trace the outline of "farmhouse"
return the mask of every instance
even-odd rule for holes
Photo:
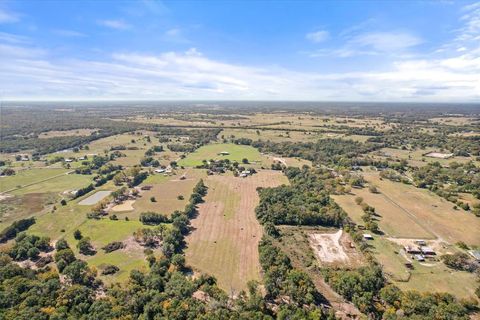
[[[407,245],[408,246],[404,246],[404,249],[406,253],[413,254],[421,254],[422,252],[420,248]]]
[[[416,240],[415,243],[420,246],[426,246],[427,244],[425,240]]]
[[[425,257],[423,255],[419,254],[415,255],[414,257],[417,261],[421,262],[425,261]]]
[[[422,246],[424,247],[421,247],[421,250],[424,255],[436,255],[436,252],[431,248],[426,246]]]

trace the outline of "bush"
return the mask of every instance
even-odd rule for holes
[[[109,253],[123,248],[126,246],[121,242],[112,242],[101,248],[107,253]]]
[[[86,255],[94,255],[96,252],[94,248],[90,242],[90,238],[86,237],[84,238],[83,238],[78,242],[77,247],[78,248],[80,253]]]
[[[117,273],[119,270],[119,268],[117,266],[109,264],[108,266],[107,264],[101,273],[103,275],[109,275]]]
[[[75,239],[77,240],[81,240],[83,236],[82,237],[81,231],[77,229],[78,230],[75,230],[73,234]]]
[[[143,224],[148,225],[157,225],[163,223],[169,222],[169,218],[159,213],[151,212],[142,212],[139,219]]]

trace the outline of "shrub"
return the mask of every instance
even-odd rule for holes
[[[121,242],[119,242],[115,241],[108,244],[102,248],[106,253],[109,253],[123,248],[126,246]]]

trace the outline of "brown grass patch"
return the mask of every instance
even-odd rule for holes
[[[382,195],[390,202],[402,208],[411,218],[425,229],[447,243],[454,243],[461,241],[471,245],[480,245],[480,240],[478,233],[480,229],[480,219],[462,209],[455,210],[452,203],[424,189],[417,188],[413,186],[394,182],[385,179],[381,180],[377,172],[370,171],[365,174],[365,178],[376,185],[379,189]]]
[[[219,286],[228,292],[234,294],[246,288],[246,283],[250,280],[260,280],[260,270],[258,250],[258,244],[262,236],[262,228],[256,218],[254,210],[259,201],[256,187],[272,187],[289,182],[281,172],[263,170],[252,176],[245,178],[240,178],[229,175],[208,176],[205,181],[209,189],[204,203],[200,204],[198,217],[192,220],[193,231],[187,238],[188,247],[186,251],[187,262],[191,264],[196,271],[213,275],[217,278]]]

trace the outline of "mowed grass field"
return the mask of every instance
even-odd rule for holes
[[[405,150],[390,148],[384,148],[379,151],[384,154],[377,157],[381,158],[385,158],[389,157],[393,159],[400,160],[402,159],[407,160],[410,165],[420,167],[427,165],[428,163],[437,162],[441,163],[443,165],[447,165],[452,162],[465,163],[470,161],[474,161],[478,164],[480,163],[473,157],[467,157],[457,156],[447,159],[436,158],[424,156],[424,154],[431,152],[438,152],[438,149],[431,148],[412,150]]]
[[[198,149],[194,152],[187,155],[186,158],[180,160],[178,163],[181,166],[190,167],[194,167],[202,164],[202,160],[211,160],[228,159],[233,162],[234,161],[241,163],[243,158],[247,158],[251,162],[255,162],[263,160],[260,153],[255,147],[241,145],[231,144],[221,144],[211,144],[203,146]],[[224,151],[230,153],[227,155],[219,155],[219,153]]]
[[[401,207],[405,213],[426,230],[447,243],[454,243],[462,241],[470,245],[480,245],[480,239],[478,231],[480,228],[480,220],[472,214],[461,209],[453,210],[453,204],[442,198],[424,189],[417,188],[411,185],[393,182],[385,179],[381,180],[377,171],[367,171],[364,175],[366,180],[377,186],[382,196],[389,202],[393,204],[397,207]],[[403,220],[399,223],[392,222],[392,226],[401,229],[406,228],[402,225],[408,220]],[[378,207],[379,212],[382,212],[382,208]],[[413,226],[409,222],[408,227]]]
[[[9,176],[0,177],[0,192],[4,192],[15,188],[20,187],[45,180],[60,175],[67,173],[69,170],[65,169],[35,168],[31,168],[33,169],[18,170],[15,175]]]
[[[360,206],[355,203],[355,197],[362,197],[365,203],[375,208],[378,215],[378,223],[381,230],[388,236],[404,238],[411,238],[434,239],[435,235],[428,231],[405,211],[402,206],[389,200],[381,193],[370,193],[367,188],[363,189],[352,189],[351,194],[345,195],[335,195],[331,197],[347,212],[350,217],[356,224],[363,225],[364,223],[361,217],[365,214]]]
[[[219,133],[218,138],[223,138],[228,139],[232,138],[232,136],[236,139],[241,138],[245,138],[255,140],[253,141],[259,140],[280,142],[285,141],[297,142],[300,141],[315,141],[323,136],[319,133],[313,132],[306,132],[292,131],[287,134],[287,132],[282,130],[273,130],[251,129],[235,129],[229,128],[223,130]]]
[[[80,256],[84,259],[92,266],[96,267],[98,270],[102,270],[106,264],[114,264],[121,270],[113,276],[102,276],[100,277],[108,283],[115,281],[113,280],[122,282],[128,279],[131,270],[135,269],[146,270],[147,266],[142,247],[136,244],[132,237],[133,233],[140,228],[149,228],[138,221],[112,220],[107,218],[98,220],[87,220],[78,227],[84,237],[89,237],[97,252],[94,256]],[[114,241],[120,241],[127,245],[125,248],[110,253],[106,253],[101,248]],[[65,233],[65,238],[71,246],[75,253],[79,255],[76,245],[78,241],[74,239],[73,232]]]
[[[16,189],[4,195],[4,199],[0,201],[0,229],[2,229],[16,220],[25,218],[39,214],[48,209],[50,206],[58,203],[62,197],[62,192],[75,190],[86,186],[92,182],[92,177],[90,176],[71,174],[66,174],[67,170],[61,169],[28,169],[20,171],[18,176],[11,176],[7,178],[18,178],[18,181],[28,186]],[[12,184],[12,181],[7,182]]]
[[[172,214],[176,210],[183,210],[188,202],[193,189],[200,179],[206,176],[205,170],[188,169],[190,170],[179,170],[177,175],[167,177],[160,174],[156,174],[146,179],[140,186],[148,185],[152,186],[152,190],[141,191],[141,197],[137,198],[133,204],[134,210],[129,212],[116,212],[115,214],[120,218],[127,216],[131,219],[138,220],[141,212],[151,211],[168,215]],[[154,197],[156,201],[152,202],[150,197]],[[178,199],[178,196],[183,196],[184,199]],[[185,179],[179,179],[185,174]]]
[[[256,218],[254,209],[258,204],[259,199],[256,189],[258,187],[271,187],[288,183],[287,178],[279,171],[263,170],[252,176],[245,178],[235,177],[229,174],[223,175],[208,176],[205,180],[205,184],[209,187],[205,202],[200,204],[198,217],[192,220],[193,231],[187,238],[187,247],[186,252],[187,264],[191,265],[196,272],[211,274],[217,278],[219,286],[229,293],[237,293],[241,290],[246,289],[246,285],[249,280],[261,280],[258,250],[258,244],[262,236],[262,228]]]

